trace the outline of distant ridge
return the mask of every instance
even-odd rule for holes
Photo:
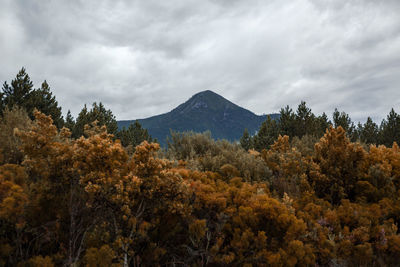
[[[157,138],[161,145],[166,145],[166,138],[170,133],[170,129],[176,131],[182,132],[186,131],[203,132],[209,130],[215,139],[226,139],[230,141],[234,141],[239,140],[242,135],[245,128],[248,128],[249,133],[254,134],[259,128],[262,122],[266,120],[266,115],[258,115],[233,103],[212,91],[207,90],[198,93],[194,95],[188,100],[171,111],[167,113],[143,119],[138,120],[142,127],[147,129],[149,133],[153,138]],[[126,127],[135,122],[135,120],[118,121],[118,128]],[[274,119],[279,117],[279,114],[271,114],[270,116]]]

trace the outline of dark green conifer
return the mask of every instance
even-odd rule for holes
[[[123,129],[119,131],[116,135],[117,138],[120,139],[122,145],[126,147],[130,145],[133,147],[135,147],[144,141],[152,142],[154,141],[150,135],[148,133],[147,129],[143,129],[140,123],[136,120],[134,124],[130,124],[128,128],[123,127]]]
[[[84,106],[77,118],[75,124],[71,137],[78,138],[84,134],[84,125],[92,123],[97,120],[97,125],[101,126],[104,125],[107,127],[107,132],[111,134],[116,134],[118,130],[117,122],[111,110],[107,110],[101,102],[98,104],[94,102],[91,109],[88,111],[86,104]]]
[[[26,72],[25,68],[22,68],[17,75],[15,79],[11,81],[11,87],[6,81],[3,85],[2,92],[0,95],[1,101],[1,109],[0,114],[7,107],[11,110],[15,105],[25,109],[31,119],[35,118],[32,112],[36,109],[47,115],[51,115],[55,125],[60,129],[64,123],[61,110],[55,98],[51,92],[48,84],[45,80],[39,89],[33,89],[33,84],[29,76]]]
[[[277,122],[274,120],[268,115],[267,120],[263,122],[258,133],[254,137],[254,148],[259,151],[263,150],[264,149],[268,149],[270,146],[277,138],[279,134],[279,130]]]
[[[314,134],[316,126],[315,123],[315,116],[311,111],[311,109],[306,106],[306,102],[302,100],[298,107],[295,118],[295,136],[299,137],[300,138],[305,135],[308,134]]]
[[[245,151],[246,149],[246,151],[252,148],[252,139],[246,127],[245,129],[242,136],[240,140],[240,144]]]
[[[323,112],[322,115],[321,115],[316,118],[317,124],[316,129],[315,136],[320,137],[322,137],[325,133],[326,131],[332,124],[325,112]]]
[[[71,114],[70,110],[68,110],[65,121],[64,126],[72,131],[73,131],[73,130],[75,126],[75,121],[72,115]]]
[[[350,139],[350,140],[354,142],[358,139],[358,135],[356,129],[356,128],[350,117],[347,113],[343,112],[339,112],[337,108],[335,108],[335,110],[333,114],[333,124],[334,128],[338,128],[340,126],[345,130],[347,135]]]
[[[394,142],[400,143],[400,115],[395,112],[393,108],[392,108],[390,112],[387,116],[387,119],[382,121],[380,128],[380,142],[386,146],[391,147],[393,143]]]
[[[279,126],[280,130],[279,130],[281,135],[287,135],[292,138],[292,137],[296,136],[296,116],[292,109],[288,106],[285,107],[280,110]]]
[[[32,102],[34,107],[43,113],[52,117],[54,123],[59,129],[63,127],[64,121],[62,116],[61,107],[58,106],[58,103],[50,90],[50,88],[46,80],[42,83],[41,88],[37,89],[32,92]]]
[[[27,111],[31,118],[33,118],[32,112],[34,107],[32,99],[33,88],[33,84],[29,76],[26,72],[25,68],[22,68],[18,73],[15,79],[11,81],[11,86],[5,81],[2,88],[2,110],[7,106],[10,110],[14,106],[18,106],[22,107]]]
[[[362,125],[360,124],[358,128],[359,136],[360,140],[365,143],[370,144],[376,144],[378,143],[378,139],[379,131],[377,124],[369,117],[368,117],[366,122]]]

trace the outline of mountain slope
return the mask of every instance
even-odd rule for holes
[[[262,122],[266,119],[266,115],[259,116],[231,102],[219,95],[211,91],[207,90],[194,95],[187,101],[171,111],[167,113],[143,119],[138,120],[141,125],[148,130],[150,135],[164,145],[166,137],[170,134],[170,129],[178,132],[189,131],[202,132],[210,130],[214,139],[226,139],[230,141],[239,140],[242,135],[245,128],[247,128],[251,134],[255,133],[259,128]],[[126,127],[135,121],[130,120],[126,121],[118,121],[119,128]],[[271,118],[276,118],[279,114],[271,114]]]

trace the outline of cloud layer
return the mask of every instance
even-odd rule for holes
[[[37,86],[46,78],[65,113],[69,108],[75,116],[85,103],[90,104],[95,101],[101,101],[120,119],[136,119],[167,112],[199,91],[209,89],[258,114],[276,112],[282,107],[289,105],[295,109],[301,100],[305,100],[315,113],[330,112],[336,107],[349,113],[355,121],[364,121],[368,115],[379,122],[393,107],[400,112],[400,1],[394,0],[313,0],[273,1],[218,0],[196,1],[192,0],[154,1],[88,1],[27,1],[1,0],[0,16],[0,82],[11,80],[23,65]]]

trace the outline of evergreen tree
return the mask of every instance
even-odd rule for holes
[[[32,92],[32,102],[34,107],[43,113],[52,117],[54,123],[59,129],[63,127],[64,121],[62,116],[61,107],[58,106],[58,103],[53,95],[50,90],[50,88],[46,80],[42,83],[41,88],[37,89]]]
[[[280,111],[279,126],[279,130],[281,135],[287,135],[292,138],[292,137],[296,136],[296,116],[293,111],[289,106],[286,106],[283,110],[283,107]]]
[[[254,136],[254,148],[259,151],[263,150],[264,149],[268,149],[270,145],[272,145],[274,141],[275,141],[279,134],[279,127],[276,121],[270,118],[272,117],[268,116],[267,115],[267,120],[263,122],[256,136]]]
[[[283,109],[281,109],[279,121],[277,122],[279,126],[279,134],[283,135],[287,135],[291,138],[296,137],[300,138],[305,135],[309,135],[317,137],[323,136],[326,130],[331,124],[326,114],[324,113],[320,116],[316,117],[312,112],[311,109],[306,106],[306,102],[302,101],[299,105],[295,114],[289,106],[287,106]]]
[[[315,132],[317,137],[320,137],[324,135],[326,131],[332,124],[329,120],[328,117],[324,111],[322,115],[317,117],[316,120],[317,121],[316,132]]]
[[[12,108],[15,105],[25,108],[29,115],[33,118],[32,112],[34,107],[32,102],[33,84],[29,76],[26,72],[25,68],[22,68],[18,73],[15,79],[11,81],[11,86],[5,81],[2,88],[2,112],[4,107]]]
[[[381,143],[388,147],[392,146],[393,142],[395,142],[399,143],[400,139],[400,115],[399,115],[395,112],[393,107],[387,117],[387,119],[382,121],[380,129],[380,135]]]
[[[306,106],[306,102],[302,101],[301,102],[298,107],[295,118],[296,133],[295,135],[300,138],[305,135],[308,134],[313,134],[315,131],[315,116],[311,111],[311,109]]]
[[[74,138],[78,138],[82,136],[84,132],[84,127],[86,124],[90,124],[92,122],[89,118],[88,111],[86,104],[84,106],[78,115],[77,119],[75,121],[74,127],[72,131],[72,137]]]
[[[340,125],[346,132],[351,126],[351,120],[349,116],[349,115],[344,112],[339,112],[337,108],[335,108],[335,110],[333,114],[333,124],[334,128],[338,128]]]
[[[360,140],[368,144],[377,144],[378,142],[378,138],[379,130],[377,124],[369,117],[368,116],[366,123],[365,121],[364,125],[359,124],[358,131]]]
[[[60,129],[64,123],[61,111],[61,107],[59,107],[57,102],[50,90],[48,83],[44,81],[39,89],[33,89],[33,84],[29,76],[26,72],[25,68],[22,68],[17,75],[15,79],[11,81],[11,87],[6,81],[3,85],[2,92],[0,95],[1,100],[0,105],[1,108],[0,113],[1,114],[6,106],[10,109],[14,106],[19,106],[26,110],[30,118],[34,118],[33,112],[35,108],[47,115],[52,116],[54,123]]]
[[[252,140],[251,136],[250,136],[248,131],[246,127],[243,133],[243,135],[240,140],[240,144],[244,150],[248,151],[251,147],[252,149]]]
[[[335,110],[333,114],[333,122],[334,128],[338,128],[340,126],[344,129],[347,135],[350,139],[352,141],[356,141],[358,137],[355,128],[355,126],[348,114],[344,112],[339,112],[337,108],[335,108]]]
[[[126,147],[130,145],[133,147],[135,147],[140,144],[144,141],[153,142],[153,140],[149,134],[148,133],[147,129],[143,129],[140,123],[136,120],[134,124],[130,124],[128,128],[123,127],[123,129],[119,131],[116,135],[117,138],[120,139],[122,145]]]
[[[72,131],[74,129],[75,125],[75,121],[71,114],[70,110],[68,110],[65,121],[64,126]]]
[[[79,114],[76,121],[74,128],[71,135],[75,138],[81,137],[84,133],[84,125],[92,123],[97,121],[98,126],[106,125],[107,129],[107,132],[111,134],[116,135],[118,129],[117,122],[114,115],[113,115],[111,110],[107,110],[101,102],[98,104],[94,102],[91,109],[90,108],[89,112],[85,104],[84,107]]]

